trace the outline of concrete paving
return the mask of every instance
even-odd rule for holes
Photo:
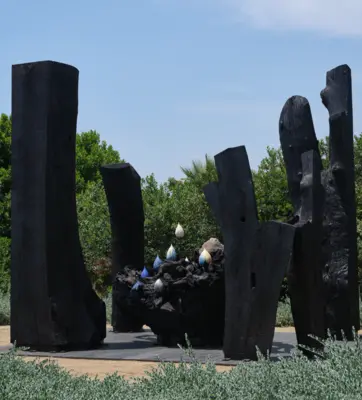
[[[184,354],[178,347],[170,348],[157,345],[156,340],[156,336],[148,329],[143,332],[137,333],[115,333],[109,330],[104,343],[100,348],[93,350],[45,353],[47,352],[19,351],[18,355],[31,356],[79,359],[100,360],[122,360],[145,361],[165,361],[172,362],[189,361],[189,357]],[[296,345],[296,337],[294,332],[275,332],[271,357],[273,360],[277,360],[281,357],[289,357]],[[193,348],[193,352],[197,360],[204,362],[210,360],[219,365],[236,365],[237,361],[228,361],[224,360],[223,351],[219,349]],[[0,353],[9,351],[12,345],[0,346]]]

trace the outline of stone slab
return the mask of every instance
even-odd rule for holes
[[[184,354],[180,348],[176,347],[170,348],[157,345],[156,337],[148,328],[139,333],[115,333],[109,330],[103,345],[97,349],[81,351],[57,352],[45,353],[47,352],[19,351],[18,355],[27,356],[31,356],[82,359],[99,360],[115,360],[150,361],[156,362],[160,361],[171,362],[190,361],[190,358]],[[275,332],[271,357],[274,361],[281,357],[288,357],[296,346],[296,337],[294,332]],[[205,363],[208,359],[218,365],[235,365],[239,362],[231,360],[224,360],[222,349],[194,348],[193,351],[196,359]],[[0,346],[0,354],[9,351],[12,347],[12,345]]]

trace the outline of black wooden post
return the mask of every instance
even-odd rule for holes
[[[321,239],[321,260],[325,299],[325,327],[340,338],[343,330],[349,339],[353,339],[352,326],[359,330],[359,304],[357,270],[356,218],[354,178],[352,98],[351,89],[351,72],[348,66],[343,65],[327,72],[327,85],[320,95],[329,112],[330,130],[330,167],[321,172],[321,182],[324,192],[324,198]],[[287,171],[289,190],[293,204],[297,224],[302,225],[301,212],[302,191],[298,192],[298,183],[303,177],[301,154],[312,149],[316,154],[313,158],[313,169],[317,172],[321,163],[308,100],[299,96],[294,96],[285,103],[280,120],[280,138]],[[310,234],[304,233],[305,239],[301,240],[301,230],[297,235],[296,249],[294,259],[309,265],[315,264],[309,260],[302,261],[307,255],[307,250],[303,250],[301,246],[311,249],[312,244],[308,244]],[[305,227],[306,233],[309,229],[314,234],[316,227]],[[293,313],[297,313],[294,301]],[[315,215],[312,219],[321,219]],[[319,253],[315,247],[314,254]],[[313,180],[319,179],[313,176]],[[289,275],[291,281],[293,275]]]
[[[322,242],[323,234],[322,229],[324,197],[324,192],[321,184],[320,157],[313,149],[302,154],[302,178],[300,186],[301,197],[300,220],[296,225],[297,229],[295,242],[293,262],[288,273],[288,280],[293,316],[298,343],[310,347],[321,347],[321,342],[312,338],[310,334],[322,339],[326,336],[325,313],[326,297],[322,274],[323,267],[322,258]]]
[[[230,148],[216,155],[215,160],[219,181],[207,185],[204,191],[206,198],[219,222],[224,240],[225,266],[225,324],[223,350],[226,358],[237,359],[247,358],[251,355],[246,353],[245,344],[247,333],[247,323],[250,311],[249,301],[251,288],[250,281],[251,277],[250,270],[250,260],[253,238],[258,226],[257,212],[252,179],[247,153],[244,146]]]
[[[105,305],[94,292],[84,266],[78,232],[75,191],[75,151],[78,104],[78,70],[72,66],[49,61],[13,65],[12,73],[12,221],[11,302],[11,343],[41,350],[64,348],[87,348],[100,344],[106,335]]]
[[[322,101],[329,113],[330,137],[330,167],[337,191],[341,199],[343,209],[347,216],[347,221],[346,225],[348,246],[348,269],[346,270],[342,265],[337,274],[339,280],[344,280],[347,287],[348,309],[342,310],[336,302],[334,307],[331,302],[329,308],[331,313],[335,313],[335,328],[344,330],[347,335],[351,336],[351,328],[360,329],[357,255],[357,239],[356,216],[355,185],[353,117],[351,71],[348,65],[341,65],[327,72],[326,79],[326,87],[321,93]]]
[[[295,228],[290,225],[273,221],[260,223],[254,239],[250,262],[250,283],[251,289],[250,306],[250,312],[247,327],[246,349],[250,352],[249,359],[256,359],[256,354],[255,349],[257,346],[261,353],[265,355],[270,354],[274,335],[277,310],[278,303],[282,281],[285,276],[292,259],[293,246],[295,233]]]
[[[134,168],[128,163],[115,164],[105,165],[101,167],[101,173],[107,198],[110,215],[110,219],[112,235],[112,279],[114,280],[117,274],[123,271],[125,266],[130,266],[139,271],[143,270],[144,262],[144,216],[140,177]],[[133,316],[128,316],[118,308],[116,298],[120,296],[127,295],[129,293],[119,293],[113,286],[112,299],[112,325],[114,330],[120,332],[138,331],[143,327],[143,322]]]
[[[319,155],[319,149],[314,127],[310,106],[308,100],[301,96],[292,96],[286,102],[282,110],[279,121],[279,134],[282,151],[287,174],[289,193],[295,214],[299,215],[301,199],[300,192],[300,184],[302,177],[302,164],[301,155],[306,151],[313,150]],[[319,169],[321,170],[322,166],[320,161]]]
[[[319,347],[319,343],[311,339],[309,335],[317,336],[321,338],[325,337],[325,291],[322,276],[323,267],[322,252],[322,242],[323,238],[322,229],[324,198],[324,191],[321,184],[321,174],[322,164],[320,156],[309,103],[306,98],[299,96],[293,96],[287,100],[282,110],[279,125],[280,140],[287,172],[289,191],[295,213],[296,233],[293,258],[288,274],[288,285],[291,298],[291,305],[298,343],[309,346]]]
[[[225,324],[223,350],[226,358],[237,359],[256,359],[256,345],[265,353],[271,349],[274,330],[278,297],[281,283],[291,256],[294,237],[294,228],[283,224],[275,223],[259,226],[252,177],[247,154],[244,146],[227,149],[215,156],[215,160],[219,181],[208,184],[204,189],[205,196],[220,226],[224,240],[225,266]],[[275,274],[271,278],[271,271]]]

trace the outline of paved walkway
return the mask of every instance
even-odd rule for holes
[[[101,348],[93,350],[52,353],[40,352],[19,352],[19,355],[27,356],[46,357],[54,357],[62,359],[107,360],[121,360],[150,362],[167,361],[172,362],[189,361],[189,359],[178,347],[170,348],[156,345],[156,336],[148,329],[140,333],[113,333],[109,328],[107,334],[104,344]],[[275,331],[275,333],[271,357],[274,359],[281,357],[289,356],[291,352],[295,347],[296,343],[295,332]],[[237,361],[223,361],[223,353],[221,349],[196,348],[192,350],[199,361],[204,362],[208,359],[219,365],[236,365]],[[12,346],[1,341],[0,344],[0,353],[8,351]]]

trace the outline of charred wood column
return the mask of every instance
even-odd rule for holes
[[[354,161],[354,147],[352,96],[351,69],[346,65],[341,65],[327,72],[326,81],[326,87],[321,93],[322,101],[329,113],[330,137],[330,173],[327,180],[340,197],[342,209],[346,216],[345,232],[346,236],[339,252],[334,252],[325,273],[329,277],[330,299],[328,306],[329,323],[331,328],[338,331],[343,329],[347,335],[351,337],[351,327],[359,329],[360,325],[359,312],[359,302],[357,256],[357,240]],[[336,231],[331,225],[329,229],[331,236]],[[335,222],[340,218],[341,214],[336,211]]]
[[[286,102],[281,113],[279,123],[279,134],[282,151],[287,174],[289,193],[296,217],[299,217],[301,202],[300,187],[300,183],[302,179],[302,154],[310,150],[314,150],[319,155],[319,149],[314,127],[310,106],[308,100],[301,96],[292,96]],[[314,161],[320,162],[319,169],[320,171],[322,168],[320,157]]]
[[[16,65],[12,69],[12,221],[11,302],[11,343],[39,350],[50,350],[94,347],[100,344],[106,335],[105,305],[97,296],[93,290],[85,269],[79,239],[76,210],[75,183],[75,151],[78,104],[78,70],[72,66],[49,61]]]
[[[357,271],[356,216],[354,178],[352,102],[351,87],[351,72],[348,66],[341,66],[327,72],[327,86],[321,93],[322,99],[330,114],[330,168],[321,172],[321,181],[324,193],[321,247],[321,260],[325,299],[325,328],[329,329],[340,339],[343,331],[349,339],[353,339],[352,326],[359,330],[359,305]],[[303,224],[301,217],[302,190],[298,192],[298,183],[302,178],[302,154],[310,150],[314,150],[318,156],[319,152],[308,100],[299,96],[294,96],[285,103],[280,120],[280,138],[287,171],[289,190],[295,213],[294,223]],[[294,258],[298,264],[305,256],[308,250],[303,250],[298,243],[298,233]],[[313,171],[317,170],[320,163],[320,157],[313,156],[314,162]],[[304,264],[311,266],[309,261]]]
[[[101,173],[107,198],[110,215],[110,219],[112,235],[112,279],[114,280],[117,274],[122,272],[126,266],[132,266],[133,269],[141,271],[144,265],[144,216],[140,177],[134,168],[128,163],[115,164],[105,165],[101,167]],[[121,311],[117,305],[123,303],[119,297],[128,297],[128,291],[126,287],[121,290],[120,285],[113,285],[112,300],[112,325],[115,331],[121,332],[138,331],[142,328],[144,322],[133,316],[127,314],[125,310]]]
[[[322,166],[309,103],[304,97],[294,96],[289,98],[283,108],[280,118],[280,140],[287,172],[289,191],[295,214],[294,222],[297,229],[293,255],[293,261],[288,272],[288,285],[291,298],[292,313],[295,325],[298,343],[312,347],[318,347],[319,343],[308,336],[313,335],[321,338],[325,338],[325,294],[323,280],[322,242],[323,238],[322,229],[324,206],[324,191],[321,184],[321,170]]]
[[[290,260],[294,238],[294,228],[285,224],[271,223],[259,225],[258,220],[252,177],[247,154],[244,146],[229,148],[215,156],[215,160],[219,181],[208,184],[204,189],[205,196],[220,226],[224,240],[225,266],[225,324],[223,350],[226,358],[237,359],[256,359],[256,345],[265,353],[271,349],[274,332],[275,319],[279,292],[282,280]]]
[[[291,297],[292,312],[296,330],[298,344],[302,344],[311,347],[320,347],[321,343],[310,337],[312,335],[322,339],[326,337],[325,316],[325,307],[326,301],[322,273],[322,231],[324,192],[321,184],[320,163],[320,157],[313,149],[301,155],[302,165],[301,196],[300,219],[296,225],[297,229],[293,262],[288,273],[288,280]]]

